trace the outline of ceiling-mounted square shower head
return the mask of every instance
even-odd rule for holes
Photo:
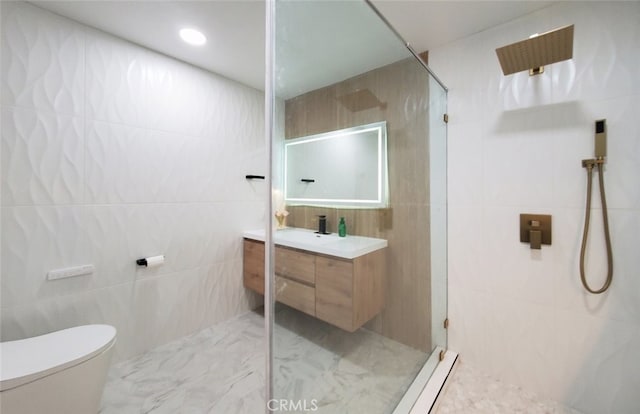
[[[560,28],[496,49],[496,52],[503,72],[505,76],[518,72],[542,67],[546,65],[570,59],[572,58],[573,50],[573,46],[574,24]]]

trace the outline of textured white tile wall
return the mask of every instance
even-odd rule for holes
[[[448,171],[449,189],[449,343],[465,360],[497,377],[561,401],[587,413],[640,413],[640,256],[637,243],[640,239],[640,75],[640,2],[569,2],[549,7],[519,19],[430,51],[430,64],[449,87]],[[594,120],[607,117],[609,143],[605,179],[614,253],[614,279],[610,291],[598,297],[585,292],[580,283],[578,265],[586,192],[586,174],[579,161],[593,156]],[[531,78],[526,72],[503,77],[494,49],[566,24],[575,24],[574,59],[546,67],[543,75]],[[553,214],[553,245],[534,252],[518,240],[518,214],[531,212]],[[594,286],[602,284],[606,269],[598,186],[594,187],[592,225],[589,245],[588,276]]]
[[[1,292],[2,340],[27,337],[84,323],[111,323],[119,329],[118,357],[127,357],[235,315],[254,306],[256,298],[244,290],[241,281],[241,230],[263,226],[265,190],[264,183],[246,181],[244,174],[265,174],[263,93],[23,3],[2,2],[1,150],[2,196]],[[47,282],[44,277],[50,269],[93,263],[97,271],[91,276]],[[134,264],[137,257],[166,254],[166,265],[153,269],[141,269]]]

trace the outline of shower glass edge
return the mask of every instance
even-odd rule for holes
[[[274,271],[273,267],[274,259],[274,251],[273,236],[274,228],[273,199],[272,195],[274,186],[273,174],[274,168],[274,144],[275,100],[274,77],[275,42],[275,0],[265,0],[265,145],[267,157],[266,167],[268,172],[265,176],[266,180],[266,187],[272,189],[267,195],[265,210],[266,214],[265,225],[265,264],[264,273],[265,277],[264,296],[265,346],[265,414],[271,412],[269,405],[273,395],[273,322],[274,302],[273,291]]]
[[[266,412],[279,411],[273,404],[287,404],[288,411],[355,412],[358,407],[370,413],[403,413],[409,411],[435,366],[431,366],[440,350],[447,350],[447,333],[443,323],[447,316],[447,126],[443,118],[447,108],[447,91],[445,86],[369,2],[299,2],[288,0],[266,0],[266,50],[265,121],[272,194],[267,211],[265,248],[265,326],[267,330],[266,395]],[[408,186],[424,188],[427,199],[393,198],[402,191],[394,177],[394,160],[399,160],[400,150],[389,143],[390,209],[394,226],[402,220],[410,222],[417,211],[422,219],[427,236],[418,255],[429,256],[429,261],[414,264],[421,281],[415,287],[424,302],[416,307],[429,310],[423,319],[416,322],[425,326],[425,339],[421,342],[385,331],[386,316],[378,317],[353,334],[349,334],[279,303],[275,303],[275,279],[274,212],[281,202],[279,196],[284,188],[283,147],[285,139],[369,123],[366,114],[376,109],[367,108],[360,114],[346,114],[345,120],[338,100],[359,83],[386,102],[403,102],[404,107],[399,109],[404,120],[386,118],[389,124],[389,141],[406,133],[409,127],[394,132],[394,126],[404,122],[420,128],[421,141],[410,149],[419,157],[408,162],[426,166],[423,182],[413,181]],[[404,372],[395,372],[396,385],[383,384],[380,373],[390,373],[382,368],[368,365],[370,361],[361,356],[375,347],[365,343],[373,336],[387,346],[392,341],[409,354],[421,353],[419,370],[412,366]],[[394,98],[391,92],[384,100],[385,89],[404,90],[393,85],[368,85],[368,77],[380,77],[383,72],[393,70],[402,60],[407,62],[399,71],[403,80],[423,92]],[[370,387],[382,386],[389,399],[377,399],[370,394],[360,399],[339,392],[357,388],[357,381],[349,382],[348,372],[340,371],[346,367],[366,377]],[[321,207],[287,206],[290,211],[289,220],[297,227],[312,227],[314,214],[323,211]],[[294,99],[316,117],[294,127],[287,123],[297,114],[284,111]],[[325,95],[325,104],[334,105],[335,119],[323,122],[311,99],[314,92]],[[324,59],[332,49],[345,56],[354,54],[363,65],[355,70],[353,63]],[[389,239],[389,250],[408,241],[382,230],[375,235],[365,236]],[[334,215],[359,213],[336,208]],[[420,166],[411,171],[412,177],[419,177]],[[393,299],[387,298],[387,307],[394,306]],[[368,51],[374,50],[379,58],[369,56]]]

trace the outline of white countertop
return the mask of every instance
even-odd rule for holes
[[[297,228],[284,228],[286,229],[277,230],[274,235],[274,244],[283,246],[349,259],[353,259],[380,249],[387,247],[387,240],[367,237],[347,235],[346,237],[339,237],[337,233],[326,235],[317,234],[312,230]],[[265,232],[263,228],[260,230],[252,230],[243,232],[243,237],[254,240],[261,241],[265,241]]]

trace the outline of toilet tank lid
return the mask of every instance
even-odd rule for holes
[[[31,338],[0,343],[0,391],[8,390],[78,364],[89,359],[103,351],[115,342],[116,329],[109,325],[95,324],[74,327]]]

